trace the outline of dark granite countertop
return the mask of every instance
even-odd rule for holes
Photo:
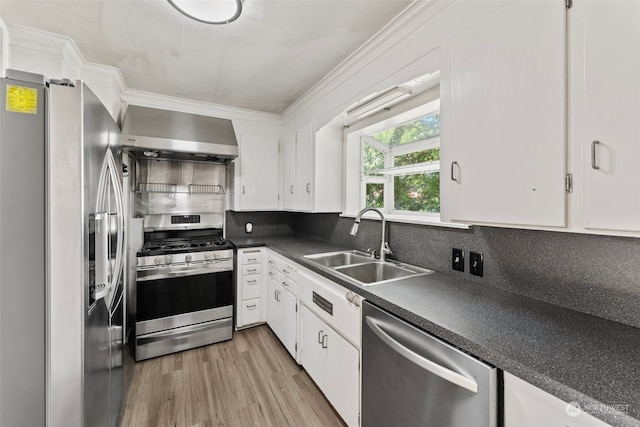
[[[577,402],[589,413],[614,426],[640,426],[640,329],[474,283],[454,273],[436,272],[428,275],[365,287],[345,279],[305,259],[302,255],[351,249],[336,246],[325,242],[293,236],[278,237],[229,238],[238,247],[266,246],[301,265],[334,281],[345,287],[358,293],[371,302],[470,353],[530,383],[567,402]]]

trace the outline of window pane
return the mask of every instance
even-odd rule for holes
[[[394,158],[394,166],[404,166],[431,161],[435,161],[440,159],[439,153],[440,149],[438,148],[434,148],[396,156]]]
[[[439,213],[440,209],[439,172],[429,172],[431,173],[404,175],[394,177],[394,209],[405,211]]]
[[[366,207],[380,208],[384,207],[384,183],[366,183],[366,194],[365,201]]]
[[[440,125],[439,112],[413,122],[383,131],[373,136],[377,140],[390,147],[394,147],[400,145],[433,137],[440,135]]]
[[[374,148],[367,144],[364,144],[363,167],[363,171],[366,175],[373,176],[377,176],[380,174],[369,173],[372,171],[378,170],[384,168],[384,153]]]

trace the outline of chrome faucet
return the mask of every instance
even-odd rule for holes
[[[355,222],[352,227],[350,233],[352,236],[356,236],[357,234],[361,218],[364,213],[368,211],[373,211],[379,214],[381,218],[382,224],[381,238],[380,255],[380,260],[385,262],[386,258],[386,254],[391,255],[393,254],[386,241],[385,242],[386,224],[386,220],[382,212],[377,209],[368,207],[361,210],[357,215],[355,219]]]

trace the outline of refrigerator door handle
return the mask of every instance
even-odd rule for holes
[[[125,255],[124,234],[124,213],[123,190],[119,179],[117,165],[113,156],[112,150],[108,148],[106,154],[106,161],[108,165],[108,169],[115,198],[116,206],[116,236],[117,240],[116,253],[116,258],[110,286],[112,290],[113,294],[115,294],[123,272],[124,259]],[[122,293],[114,304],[110,304],[109,309],[110,315],[118,305],[122,297]]]
[[[388,346],[402,356],[424,369],[439,377],[474,393],[478,393],[478,386],[476,382],[469,378],[436,363],[418,354],[399,343],[384,331],[375,320],[370,317],[366,317],[366,322],[371,330],[377,336]]]
[[[108,254],[109,224],[109,212],[98,212],[94,214],[95,222],[95,284],[94,299],[98,300],[107,296],[110,290],[109,282],[108,261],[107,263]]]
[[[116,237],[117,241],[116,252],[116,256],[110,281],[96,291],[95,299],[106,298],[104,299],[111,315],[112,310],[119,302],[120,297],[114,306],[111,298],[115,295],[122,273],[125,247],[124,242],[124,205],[122,195],[122,189],[117,172],[117,166],[111,150],[107,148],[100,175],[101,177],[98,186],[98,200],[96,209],[100,214],[101,223],[106,224],[106,235],[101,237],[107,239],[111,223],[110,217],[111,212],[102,212],[109,206],[104,206],[104,201],[108,191],[108,183],[110,182],[114,192],[116,221]],[[109,254],[107,250],[105,253],[99,255],[100,263],[108,264]]]

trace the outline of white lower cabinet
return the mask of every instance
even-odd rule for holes
[[[263,258],[264,248],[246,248],[237,250],[237,283],[236,302],[237,306],[236,311],[236,329],[252,326],[265,322],[266,318],[264,307],[264,300],[265,294],[264,290],[263,267]]]
[[[609,427],[608,424],[579,409],[579,405],[574,406],[530,384],[511,374],[504,372],[504,427],[534,427],[547,426],[570,427]]]
[[[301,307],[301,360],[303,366],[343,419],[350,426],[357,426],[359,421],[359,350],[351,344],[304,305]]]
[[[291,293],[270,274],[267,278],[267,323],[291,355],[296,359],[296,297]]]
[[[303,366],[331,404],[348,425],[354,427],[359,426],[360,392],[361,297],[330,280],[297,264],[271,250],[266,249],[264,279],[266,298],[264,306],[267,324],[296,361]]]

